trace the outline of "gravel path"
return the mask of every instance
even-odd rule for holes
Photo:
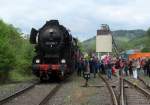
[[[97,76],[98,77],[94,79],[93,76],[89,81],[89,85],[102,85],[105,87],[81,87],[84,85],[85,81],[82,77],[73,76],[73,78],[71,78],[71,80],[65,83],[56,94],[50,101],[49,99],[49,105],[112,105],[110,94],[107,88],[102,80]]]

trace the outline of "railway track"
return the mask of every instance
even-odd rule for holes
[[[48,94],[49,95],[46,95],[44,99],[38,104],[40,105],[47,105],[49,100],[52,98],[62,85],[63,84],[59,84],[55,86]]]
[[[120,79],[116,76],[112,76],[112,79],[108,81],[109,83],[112,87],[115,94],[117,98],[117,100],[119,100],[120,95],[120,91],[117,90],[120,90]],[[118,102],[119,102],[120,101],[118,101]]]
[[[110,85],[107,81],[103,76],[99,74],[99,76],[105,83],[106,84],[110,94],[111,94],[111,100],[112,98],[113,105],[118,105],[117,97],[112,87],[111,85],[110,87]]]
[[[65,79],[65,80],[58,83],[59,82],[46,83],[42,83],[38,82],[26,88],[21,90],[21,91],[15,93],[15,94],[8,97],[0,101],[0,105],[47,105],[49,101],[57,92],[62,87],[63,83],[67,82],[67,81],[70,77],[66,78]]]
[[[119,101],[120,105],[125,105],[125,100],[124,93],[125,95],[124,90],[124,82],[123,78],[120,78],[120,100]]]
[[[139,86],[142,86],[144,85],[144,90],[145,88],[149,93],[150,91],[150,86],[143,78],[139,77],[138,76],[138,80],[142,82],[142,83],[139,84],[144,84]]]
[[[0,100],[0,105],[1,105],[7,102],[20,95],[31,89],[37,84],[40,82],[36,82],[27,87],[21,90],[17,91],[11,95],[5,98]]]
[[[43,84],[37,83],[35,84],[34,84],[30,86],[27,88],[23,89],[20,91],[15,93],[15,94],[8,97],[0,101],[0,105],[47,105],[47,102],[52,98],[62,85],[61,83],[47,84],[49,83]]]
[[[144,80],[140,78],[141,79],[137,79],[129,78],[130,79],[126,80],[127,79],[123,80],[134,86],[135,88],[136,86],[136,89],[140,90],[140,91],[149,97],[150,95],[150,88],[149,90],[148,86]]]
[[[37,83],[32,85],[27,88],[22,90],[23,91],[17,92],[15,94],[5,99],[0,101],[0,105],[50,105],[51,101],[53,104],[55,98],[54,97],[58,98],[55,94],[60,95],[61,91],[58,92],[58,90],[64,90],[61,88],[63,84],[63,87],[65,89],[64,87],[68,87],[68,89],[69,89],[70,84],[74,84],[72,82],[68,83],[64,86],[63,83],[64,84],[65,81],[64,81],[60,83],[51,83],[41,84]],[[118,84],[118,83],[114,81],[118,80],[114,78],[112,80],[108,81],[104,77],[99,74],[99,76],[101,79],[107,86],[107,88],[103,87],[99,88],[102,89],[102,88],[105,89],[101,92],[106,91],[106,90],[109,91],[110,95],[107,95],[105,96],[111,97],[109,102],[106,102],[115,105],[150,105],[150,93],[145,90],[147,88],[141,80],[138,80],[137,84],[133,83],[132,84],[133,80],[131,78],[130,81],[122,78],[120,78],[120,85],[119,98],[116,96],[116,92],[114,88],[112,88]],[[67,90],[68,94],[70,94],[69,90]],[[84,90],[87,88],[80,88]],[[69,96],[64,93],[65,95],[63,96]],[[80,95],[82,94],[81,90],[80,89],[81,94]],[[74,93],[78,95],[80,94]],[[102,95],[104,99],[104,95]],[[92,87],[88,87],[91,88],[92,90]],[[74,83],[76,81],[75,79]],[[139,86],[136,85],[138,84]],[[75,101],[71,102],[72,103]],[[68,84],[68,86],[66,85]],[[72,87],[71,89],[73,89]],[[108,90],[106,89],[108,88]],[[108,94],[108,92],[106,93]],[[62,97],[61,95],[60,97]],[[101,98],[100,96],[99,98]],[[119,83],[119,80],[118,81]],[[88,91],[88,88],[87,89]],[[107,99],[108,101],[108,98]],[[113,103],[110,103],[111,102]]]
[[[131,81],[124,79],[122,79],[121,82],[120,88],[121,92],[120,99],[120,105],[150,105],[150,93],[142,87],[145,87],[144,84],[141,87],[137,85],[137,84],[130,80]],[[140,85],[142,85],[141,83]]]

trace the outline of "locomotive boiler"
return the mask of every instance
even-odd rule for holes
[[[59,24],[58,20],[49,20],[51,21],[47,21],[45,25],[38,30],[32,28],[30,35],[30,43],[33,44],[34,44],[35,48],[36,55],[34,56],[32,64],[32,70],[33,74],[40,78],[42,80],[46,80],[51,79],[51,77],[55,78],[56,77],[63,78],[68,74],[72,72],[73,72],[75,66],[76,58],[76,53],[78,49],[77,43],[78,43],[76,38],[72,37],[72,36],[69,32],[64,26]]]

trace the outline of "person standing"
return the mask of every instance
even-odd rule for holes
[[[148,65],[148,61],[149,60],[145,59],[144,68],[143,66],[144,71],[144,75],[147,76],[147,71]]]
[[[96,61],[94,57],[92,59],[92,64],[91,62],[92,69],[94,76],[95,79],[96,77]]]
[[[90,73],[93,73],[92,67],[93,63],[92,65],[93,61],[92,63],[92,58],[90,58],[89,63],[90,69]]]
[[[115,63],[116,73],[117,77],[119,77],[120,69],[120,60],[122,59],[117,58]]]
[[[99,62],[98,58],[95,58],[95,65],[96,73],[100,72],[99,71]]]
[[[122,76],[123,76],[123,71],[124,73],[123,69],[124,71],[124,63],[122,59],[121,59],[119,63],[120,64],[119,75]]]
[[[107,73],[107,75],[108,79],[112,79],[112,64],[110,60],[106,65]]]
[[[84,77],[84,72],[86,72],[86,62],[85,58],[82,58],[81,65],[82,69],[82,73]]]
[[[116,71],[115,64],[112,64],[112,75],[115,75]]]
[[[133,78],[137,79],[137,60],[134,59],[133,62]]]
[[[89,72],[90,74],[90,68],[88,59],[85,59],[84,64],[84,72]]]
[[[136,60],[136,64],[137,74],[138,78],[140,75],[140,67],[141,69],[140,62],[140,58]]]
[[[131,76],[133,75],[133,67],[132,69],[133,65],[132,67],[133,63],[133,62],[134,61],[130,60],[128,65],[130,77]]]
[[[145,59],[142,59],[140,63],[140,65],[141,69],[140,67],[142,74],[144,74],[144,70],[145,68],[144,67],[145,63]]]
[[[150,59],[148,59],[147,66],[147,74],[150,78]]]
[[[102,59],[100,67],[102,72],[102,74],[106,74],[105,71],[105,69],[104,64]]]
[[[82,68],[83,70],[81,58],[78,63],[77,72],[78,76],[81,76]]]
[[[124,66],[124,71],[126,76],[128,76],[128,66],[127,61],[125,61]]]

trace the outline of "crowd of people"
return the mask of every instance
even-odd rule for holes
[[[136,77],[139,77],[137,76],[144,74],[145,76],[149,76],[150,78],[150,59],[147,58],[143,59],[139,59],[141,58],[137,59],[134,59],[126,61],[125,60],[124,69],[126,76],[130,75],[130,76],[134,75],[132,76],[137,75]]]
[[[115,75],[119,77],[120,76],[134,76],[132,77],[136,78],[140,75],[142,75],[149,76],[150,78],[150,59],[146,58],[142,58],[134,59],[129,60],[121,58],[115,58],[110,56],[106,56],[104,59],[100,60],[96,57],[92,57],[91,59],[84,58],[80,58],[80,59],[77,63],[76,67],[77,71],[77,75],[80,76],[84,75],[84,72],[90,72],[88,73],[93,74],[94,79],[95,78],[97,73],[99,73],[106,74],[108,78],[108,79],[112,79],[112,75]]]

